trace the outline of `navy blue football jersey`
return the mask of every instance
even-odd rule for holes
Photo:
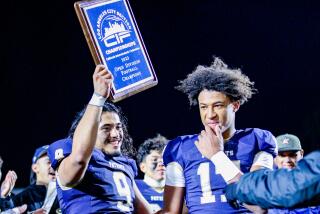
[[[159,210],[163,207],[163,192],[159,192],[155,190],[142,180],[136,180],[136,183],[138,188],[146,200],[147,200],[151,207],[154,213],[155,212]]]
[[[84,213],[132,213],[134,209],[133,204],[135,197],[133,188],[134,178],[137,174],[137,167],[135,161],[124,156],[119,156],[113,157],[107,155],[100,150],[94,149],[86,172],[79,184],[71,188],[61,186],[59,183],[59,179],[57,179],[57,190],[59,202],[63,213],[69,213],[67,214],[77,213],[75,214]],[[50,145],[48,155],[53,164],[53,168],[57,168],[58,164],[61,159],[66,157],[71,153],[72,145],[72,140],[60,140]]]
[[[203,214],[210,213],[244,213],[248,212],[243,206],[238,209],[233,208],[226,200],[223,190],[227,184],[221,175],[216,173],[215,166],[212,161],[206,158],[200,153],[195,144],[195,141],[198,140],[198,135],[190,135],[188,136],[182,136],[170,141],[165,149],[163,156],[164,162],[166,166],[172,162],[179,164],[183,170],[183,174],[185,182],[185,200],[190,213],[199,213]],[[231,161],[238,165],[243,173],[249,172],[255,156],[258,152],[263,151],[268,153],[275,157],[277,153],[275,138],[270,132],[256,128],[254,129],[237,130],[235,134],[224,145],[224,151]]]

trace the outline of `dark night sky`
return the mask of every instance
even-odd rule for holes
[[[222,57],[230,67],[239,67],[254,81],[259,92],[249,102],[242,106],[237,115],[236,128],[257,127],[270,130],[276,135],[286,132],[299,136],[307,153],[320,147],[318,141],[320,137],[320,111],[318,103],[320,88],[319,80],[320,22],[320,7],[317,2],[271,1],[264,3],[260,1],[218,1],[214,0],[194,1],[163,1],[131,0],[131,5],[146,46],[159,80],[157,86],[119,102],[129,120],[129,130],[137,146],[145,139],[160,133],[171,139],[179,135],[198,133],[201,129],[197,108],[190,108],[186,97],[173,87],[199,64],[210,65],[213,55]],[[39,4],[28,1],[7,1],[2,5],[1,20],[1,100],[1,155],[5,161],[4,170],[14,169],[19,175],[17,186],[26,186],[33,152],[35,148],[66,136],[74,115],[89,101],[93,90],[91,76],[94,69],[94,64],[73,7],[73,1],[43,1]]]

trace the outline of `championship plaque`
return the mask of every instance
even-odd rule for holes
[[[153,86],[157,84],[157,78],[148,55],[128,1],[126,0],[92,0],[90,1],[81,1],[74,4],[77,15],[84,33],[92,55],[96,64],[102,64],[106,65],[113,75],[114,79],[111,93],[112,97],[112,101],[116,102]]]

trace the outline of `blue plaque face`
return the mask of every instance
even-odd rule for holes
[[[134,91],[138,92],[145,89],[142,87],[148,88],[148,84],[153,85],[157,84],[157,80],[136,24],[129,5],[125,0],[110,0],[106,1],[97,1],[93,4],[92,2],[84,2],[83,5],[80,4],[84,18],[95,47],[96,51],[99,55],[99,61],[106,65],[113,75],[114,79],[113,90],[113,96],[117,98],[117,94],[122,94],[119,96],[126,96]]]

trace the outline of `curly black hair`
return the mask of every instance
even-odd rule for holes
[[[137,159],[138,165],[144,161],[147,155],[149,155],[152,150],[158,151],[161,153],[168,142],[168,139],[163,136],[159,134],[157,134],[157,136],[153,138],[150,138],[146,140],[140,145],[138,150]]]
[[[127,119],[122,112],[121,108],[109,102],[105,102],[103,107],[102,112],[112,112],[116,113],[119,117],[122,124],[123,132],[123,141],[121,147],[121,152],[122,154],[130,157],[134,157],[136,155],[136,151],[133,145],[133,141],[128,132],[127,124]],[[75,130],[79,123],[86,109],[86,106],[84,109],[77,114],[69,130],[68,137],[73,138],[73,137]]]
[[[254,82],[251,82],[247,75],[242,73],[240,69],[230,69],[219,57],[214,57],[214,62],[209,66],[205,66],[199,65],[193,72],[188,75],[186,79],[179,81],[180,85],[174,88],[186,94],[189,99],[190,105],[196,105],[198,96],[200,92],[204,90],[217,91],[225,94],[233,101],[240,101],[240,104],[247,102],[257,90],[254,87]]]

